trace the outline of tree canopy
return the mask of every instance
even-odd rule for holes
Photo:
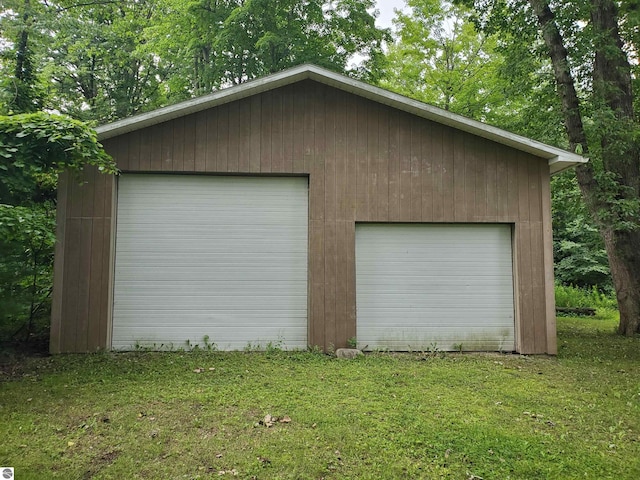
[[[313,63],[337,71],[372,81],[378,74],[384,43],[390,39],[388,31],[375,27],[375,0],[136,0],[100,2],[8,0],[3,15],[6,27],[1,34],[3,41],[1,70],[4,77],[4,111],[22,112],[48,108],[84,121],[104,123],[145,111],[304,63]],[[11,98],[31,103],[33,108],[12,108]]]
[[[438,0],[407,0],[408,12],[398,12],[395,21],[398,39],[388,48],[386,70],[382,85],[395,91],[468,117],[486,121],[505,108],[505,103],[509,102],[499,75],[504,59],[497,49],[497,38],[477,31],[472,19],[472,11],[465,7]]]

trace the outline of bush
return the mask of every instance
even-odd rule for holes
[[[601,291],[595,286],[589,289],[581,288],[571,285],[561,285],[557,284],[555,287],[555,298],[557,307],[578,308],[617,309],[617,302],[615,296]]]
[[[49,204],[34,205],[27,207],[0,204],[0,251],[4,253],[0,257],[0,343],[16,341],[28,341],[35,337],[47,336],[48,332],[52,283],[53,254],[55,241],[55,213],[54,206]]]

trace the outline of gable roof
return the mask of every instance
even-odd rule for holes
[[[351,78],[313,65],[305,64],[228,88],[162,108],[97,127],[98,139],[103,140],[227,103],[308,79],[318,82],[427,119],[442,124],[503,144],[548,160],[550,173],[554,174],[588,161],[585,157],[462,116]]]

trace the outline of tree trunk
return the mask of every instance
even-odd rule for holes
[[[594,99],[612,112],[619,121],[621,134],[605,135],[601,140],[603,167],[617,175],[619,184],[625,188],[619,192],[615,192],[616,196],[638,201],[640,197],[640,167],[639,148],[635,141],[627,137],[628,130],[637,128],[634,124],[634,116],[631,69],[618,28],[618,11],[616,3],[612,0],[591,0],[591,21],[594,31],[595,56],[593,77]],[[640,229],[622,228],[616,224],[612,226],[603,225],[602,232],[608,256],[617,297],[620,314],[619,334],[628,335],[640,333]],[[627,219],[624,214],[619,214],[613,218],[618,222],[629,220],[637,222],[637,218]],[[620,145],[625,146],[621,155]]]
[[[618,333],[629,336],[640,333],[640,264],[638,260],[640,249],[640,235],[636,232],[618,232],[609,230],[603,233],[606,248],[608,255],[610,268],[614,283],[620,315],[620,323],[618,327]]]
[[[619,333],[626,335],[640,334],[640,229],[621,229],[619,219],[605,219],[602,214],[611,208],[606,199],[606,193],[595,174],[593,165],[589,163],[576,168],[577,177],[584,200],[597,225],[605,243],[620,313]],[[603,106],[612,110],[620,122],[633,123],[633,99],[631,88],[630,66],[622,47],[617,25],[617,8],[611,0],[592,0],[592,11],[591,20],[595,32],[594,97],[602,102]],[[584,155],[588,153],[587,141],[582,121],[579,101],[569,66],[567,50],[547,0],[528,0],[538,20],[552,63],[559,94],[561,98],[565,126],[572,151],[581,144]],[[607,148],[612,139],[604,136],[601,141],[604,168],[615,174],[625,196],[636,200],[640,199],[638,148],[631,141],[623,157],[618,150]]]

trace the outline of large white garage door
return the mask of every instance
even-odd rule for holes
[[[410,350],[435,350],[508,351],[514,350],[514,320],[511,228],[507,225],[490,225],[360,224],[356,226],[357,338],[359,347],[371,349]]]
[[[112,344],[113,349],[130,349],[138,345],[159,349],[184,347],[187,343],[202,344],[205,336],[220,349],[242,349],[248,346],[264,348],[270,342],[285,348],[304,348],[307,344],[307,275],[308,183],[306,178],[272,178],[177,175],[124,174],[119,178]]]

